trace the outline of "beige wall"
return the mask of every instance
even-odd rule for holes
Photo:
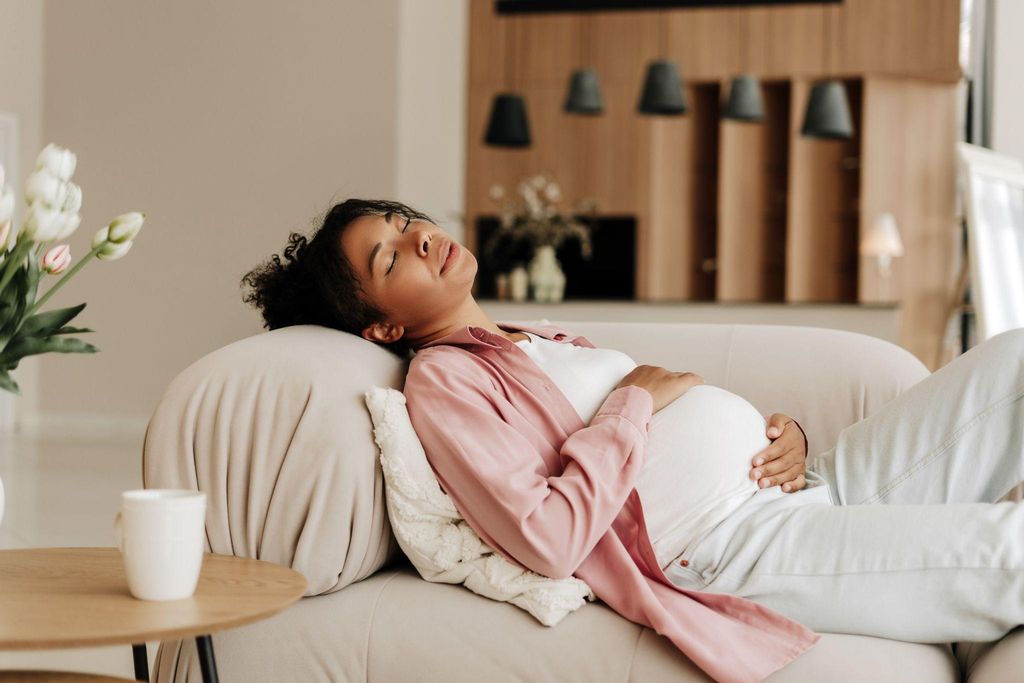
[[[289,230],[308,232],[333,201],[356,196],[402,196],[442,215],[461,207],[462,131],[431,131],[438,118],[460,115],[464,0],[447,0],[429,15],[420,4],[395,0],[308,0],[302,3],[255,3],[244,0],[146,0],[48,1],[45,6],[45,75],[43,126],[46,139],[71,148],[80,157],[76,180],[84,189],[83,225],[71,241],[73,255],[85,253],[93,232],[120,211],[145,210],[148,221],[129,255],[119,261],[90,263],[52,305],[90,304],[74,323],[98,330],[87,337],[102,349],[95,357],[47,355],[41,369],[41,420],[146,420],[167,383],[185,366],[215,348],[260,331],[258,314],[240,301],[239,279],[254,264],[283,247]],[[413,92],[400,95],[400,71]],[[412,12],[413,23],[399,21],[400,12]],[[431,177],[427,158],[440,157]],[[435,89],[444,96],[440,102],[428,97]],[[398,64],[403,60],[416,62],[403,71]],[[411,113],[404,120],[399,103]]]
[[[16,114],[19,136],[18,169],[8,168],[6,183],[20,190],[24,177],[28,174],[41,146],[43,111],[43,4],[35,0],[0,0],[0,111]],[[17,399],[9,395],[0,396],[0,432],[4,429],[5,416],[19,417],[34,412],[38,404],[39,359],[29,358],[21,362],[14,374],[23,394]],[[20,221],[24,208],[20,195],[16,202],[16,220]]]

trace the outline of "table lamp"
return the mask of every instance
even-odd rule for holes
[[[891,259],[905,254],[894,215],[890,213],[882,213],[874,220],[870,229],[861,241],[860,248],[860,253],[865,256],[877,256],[882,280],[882,292],[886,291],[886,287],[891,273]]]

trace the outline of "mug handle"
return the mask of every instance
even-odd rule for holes
[[[116,544],[119,550],[123,553],[123,540],[122,517],[121,511],[118,511],[114,520],[114,531]]]

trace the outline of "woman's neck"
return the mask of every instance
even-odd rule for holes
[[[501,329],[479,305],[471,295],[463,303],[448,319],[430,325],[430,331],[409,337],[414,349],[416,349],[431,342],[449,335],[468,326],[480,327],[510,339],[519,338],[519,333],[511,333]]]

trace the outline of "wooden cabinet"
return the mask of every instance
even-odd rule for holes
[[[467,244],[474,250],[476,218],[496,212],[487,192],[495,182],[510,188],[525,176],[546,171],[560,183],[567,208],[583,198],[597,199],[600,212],[636,218],[636,299],[641,301],[899,303],[903,312],[900,342],[934,370],[940,361],[947,300],[951,296],[959,254],[959,228],[955,219],[959,3],[954,0],[846,0],[842,5],[664,10],[497,16],[490,2],[471,2],[466,208]],[[844,80],[857,133],[849,140],[806,139],[799,133],[812,84],[824,76]],[[690,110],[683,116],[651,117],[635,112],[645,68],[650,59],[673,58],[682,71]],[[506,90],[524,95],[533,132],[532,147],[512,150],[485,146],[481,140],[493,95]],[[876,262],[858,255],[861,237],[880,213],[895,213],[907,255],[895,261],[887,294],[880,286]],[[761,77],[767,116],[762,123],[723,120],[720,114],[731,77],[743,71]],[[600,74],[606,111],[598,117],[573,116],[561,110],[570,71],[592,65]]]

